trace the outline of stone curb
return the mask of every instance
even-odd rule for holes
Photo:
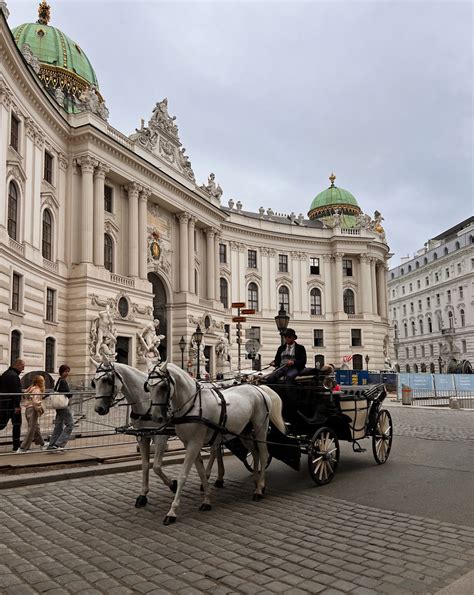
[[[474,571],[471,571],[460,578],[454,582],[442,589],[436,592],[435,595],[466,595],[474,592]]]

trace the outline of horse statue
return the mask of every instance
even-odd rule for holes
[[[193,463],[201,479],[204,495],[200,510],[206,511],[211,509],[210,498],[210,488],[200,455],[201,449],[219,435],[238,436],[254,457],[254,475],[255,489],[253,499],[258,502],[262,499],[265,486],[265,470],[268,458],[268,452],[266,442],[267,432],[270,420],[284,435],[286,431],[282,414],[282,403],[278,395],[269,387],[243,384],[216,391],[213,387],[198,383],[176,365],[165,363],[155,365],[151,371],[145,388],[150,391],[152,407],[151,412],[152,421],[159,424],[174,424],[176,433],[186,448],[186,454],[178,480],[178,487],[170,509],[164,519],[164,524],[168,525],[176,521],[182,492]],[[252,426],[252,432],[247,429],[250,422]]]

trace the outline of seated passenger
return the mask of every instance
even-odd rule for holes
[[[278,379],[283,377],[286,382],[294,380],[305,367],[307,359],[305,347],[296,343],[297,336],[294,330],[289,328],[284,333],[285,341],[285,345],[281,345],[278,349],[274,361],[269,365],[274,365],[277,369],[267,376],[265,380],[267,384],[275,383]]]

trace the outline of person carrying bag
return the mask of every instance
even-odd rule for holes
[[[38,375],[34,377],[33,384],[26,390],[22,400],[22,405],[25,410],[25,415],[28,425],[28,429],[19,449],[15,452],[20,453],[28,452],[33,441],[42,448],[44,444],[39,425],[39,418],[44,412],[42,404],[42,400],[45,389],[45,382],[43,376]]]
[[[50,401],[50,406],[56,410],[56,415],[54,427],[50,442],[46,450],[50,452],[53,451],[63,450],[71,435],[74,426],[73,417],[69,404],[71,396],[67,378],[70,372],[70,367],[64,364],[59,367],[59,378],[55,385],[54,389],[55,393],[49,397]]]

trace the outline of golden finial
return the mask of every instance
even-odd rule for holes
[[[329,179],[331,183],[331,187],[334,187],[334,182],[336,178],[335,174],[334,173],[331,173],[330,177],[329,175]]]
[[[48,25],[48,24],[50,20],[50,12],[51,8],[47,3],[45,0],[39,3],[38,14],[39,17],[37,23],[40,24],[44,25]]]

